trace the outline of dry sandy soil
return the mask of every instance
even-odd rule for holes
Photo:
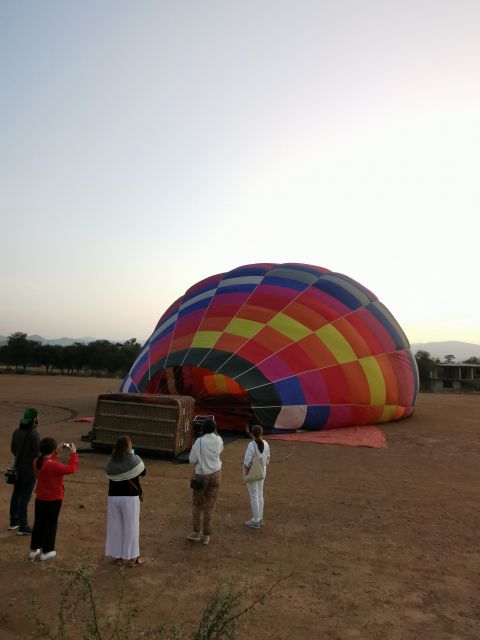
[[[190,529],[189,465],[175,464],[167,460],[147,459],[141,522],[141,548],[146,564],[134,569],[117,569],[103,558],[106,505],[105,454],[81,453],[79,473],[66,479],[66,495],[60,518],[56,560],[44,564],[25,561],[30,541],[7,531],[10,486],[1,484],[1,576],[0,627],[2,640],[34,638],[36,614],[44,621],[53,621],[68,578],[62,571],[73,569],[80,553],[89,552],[101,618],[112,614],[119,576],[126,575],[129,590],[126,602],[139,608],[137,627],[160,622],[185,624],[185,630],[193,629],[214,586],[227,579],[253,586],[247,599],[269,589],[278,579],[289,575],[245,621],[238,638],[286,639],[477,640],[480,636],[479,464],[480,456],[480,395],[420,395],[416,413],[411,419],[385,426],[389,448],[381,450],[280,441],[272,442],[272,462],[266,484],[266,526],[260,531],[243,527],[249,513],[247,494],[239,473],[246,441],[241,438],[227,445],[224,454],[224,480],[219,498],[212,541],[207,547],[186,542],[185,535]],[[97,394],[118,389],[118,380],[0,375],[0,458],[2,469],[11,463],[9,452],[10,436],[26,406],[36,406],[40,412],[39,433],[77,442],[89,426],[72,420],[76,415],[93,415]],[[71,638],[81,637],[79,613],[70,627]]]

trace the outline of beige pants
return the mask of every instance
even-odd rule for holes
[[[203,516],[203,531],[204,535],[210,535],[211,531],[211,521],[214,511],[216,501],[221,481],[221,469],[219,471],[209,475],[197,476],[203,478],[203,488],[200,490],[193,490],[192,502],[193,508],[193,530],[199,532],[201,529],[202,514]]]

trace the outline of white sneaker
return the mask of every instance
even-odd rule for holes
[[[206,534],[208,535],[204,535],[203,539],[203,543],[204,545],[208,545],[210,541],[210,535]]]
[[[188,535],[187,538],[187,539],[191,541],[198,542],[202,540],[202,536],[200,532],[193,531],[193,532]]]
[[[250,528],[256,529],[260,529],[261,525],[260,526],[260,522],[256,522],[252,520],[246,523],[246,526]]]
[[[56,551],[52,550],[54,551],[52,551],[45,553],[41,553],[40,558],[41,561],[46,561],[52,559],[56,556]]]
[[[40,548],[35,550],[31,550],[29,553],[29,560],[33,562],[41,552]]]

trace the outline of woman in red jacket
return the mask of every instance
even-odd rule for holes
[[[57,442],[52,438],[42,438],[39,445],[40,455],[34,462],[34,471],[37,478],[35,508],[35,520],[33,528],[29,558],[32,562],[39,554],[42,561],[53,559],[56,555],[55,546],[58,518],[64,496],[64,475],[75,473],[78,467],[78,455],[74,444],[67,445],[71,451],[68,464],[63,464],[57,460],[58,452],[62,450],[63,445],[57,448]]]

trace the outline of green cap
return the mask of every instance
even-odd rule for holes
[[[27,425],[33,422],[34,419],[38,416],[38,412],[37,409],[33,408],[26,408],[24,414],[23,419],[20,420],[20,424]]]

